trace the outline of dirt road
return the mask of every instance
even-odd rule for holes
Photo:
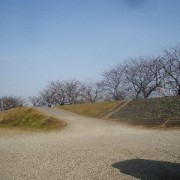
[[[144,179],[180,179],[180,131],[168,131],[146,130],[137,129],[123,126],[114,122],[110,122],[106,120],[93,119],[80,116],[64,111],[51,108],[45,108],[40,110],[65,120],[69,124],[64,130],[55,132],[30,134],[30,133],[9,133],[0,132],[0,180],[10,180],[14,179],[21,180],[31,179],[50,180],[60,179],[95,180],[101,179],[105,180],[114,179]]]

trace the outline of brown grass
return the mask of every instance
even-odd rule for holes
[[[78,114],[90,117],[100,117],[104,115],[113,109],[118,106],[121,101],[112,101],[110,102],[106,102],[90,103],[81,104],[71,105],[60,106],[57,108],[59,108],[70,111],[74,112]]]
[[[0,113],[0,127],[7,128],[12,128],[29,129],[34,130],[32,129],[46,130],[50,130],[57,129],[61,128],[66,125],[65,122],[62,121],[53,117],[48,116],[37,110],[32,108],[26,107],[21,107],[19,108],[14,108]]]

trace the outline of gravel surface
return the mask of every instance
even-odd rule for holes
[[[39,109],[62,119],[66,121],[68,125],[64,130],[46,133],[39,133],[15,132],[0,130],[0,180],[22,180],[31,179],[50,180],[65,179],[69,180],[73,179],[92,180],[100,179],[104,180],[119,179],[125,179],[129,180],[134,179],[154,179],[180,179],[180,131],[176,130],[170,131],[146,130],[123,126],[117,123],[108,121],[83,117],[64,111],[52,108]]]

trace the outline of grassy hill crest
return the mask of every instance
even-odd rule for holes
[[[41,112],[36,109],[27,107],[20,107],[18,108],[13,108],[9,110],[1,112],[0,113],[0,127],[9,128],[31,129],[41,130],[51,130],[60,128],[66,125],[66,123],[57,119],[53,117],[51,117]]]

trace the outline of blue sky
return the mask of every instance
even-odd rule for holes
[[[180,0],[0,0],[0,96],[9,95],[13,95],[25,97],[35,95],[46,85],[49,80],[55,80],[59,79],[64,80],[75,78],[81,80],[99,80],[103,71],[121,61],[128,58],[143,55],[159,55],[163,49],[180,43]]]

